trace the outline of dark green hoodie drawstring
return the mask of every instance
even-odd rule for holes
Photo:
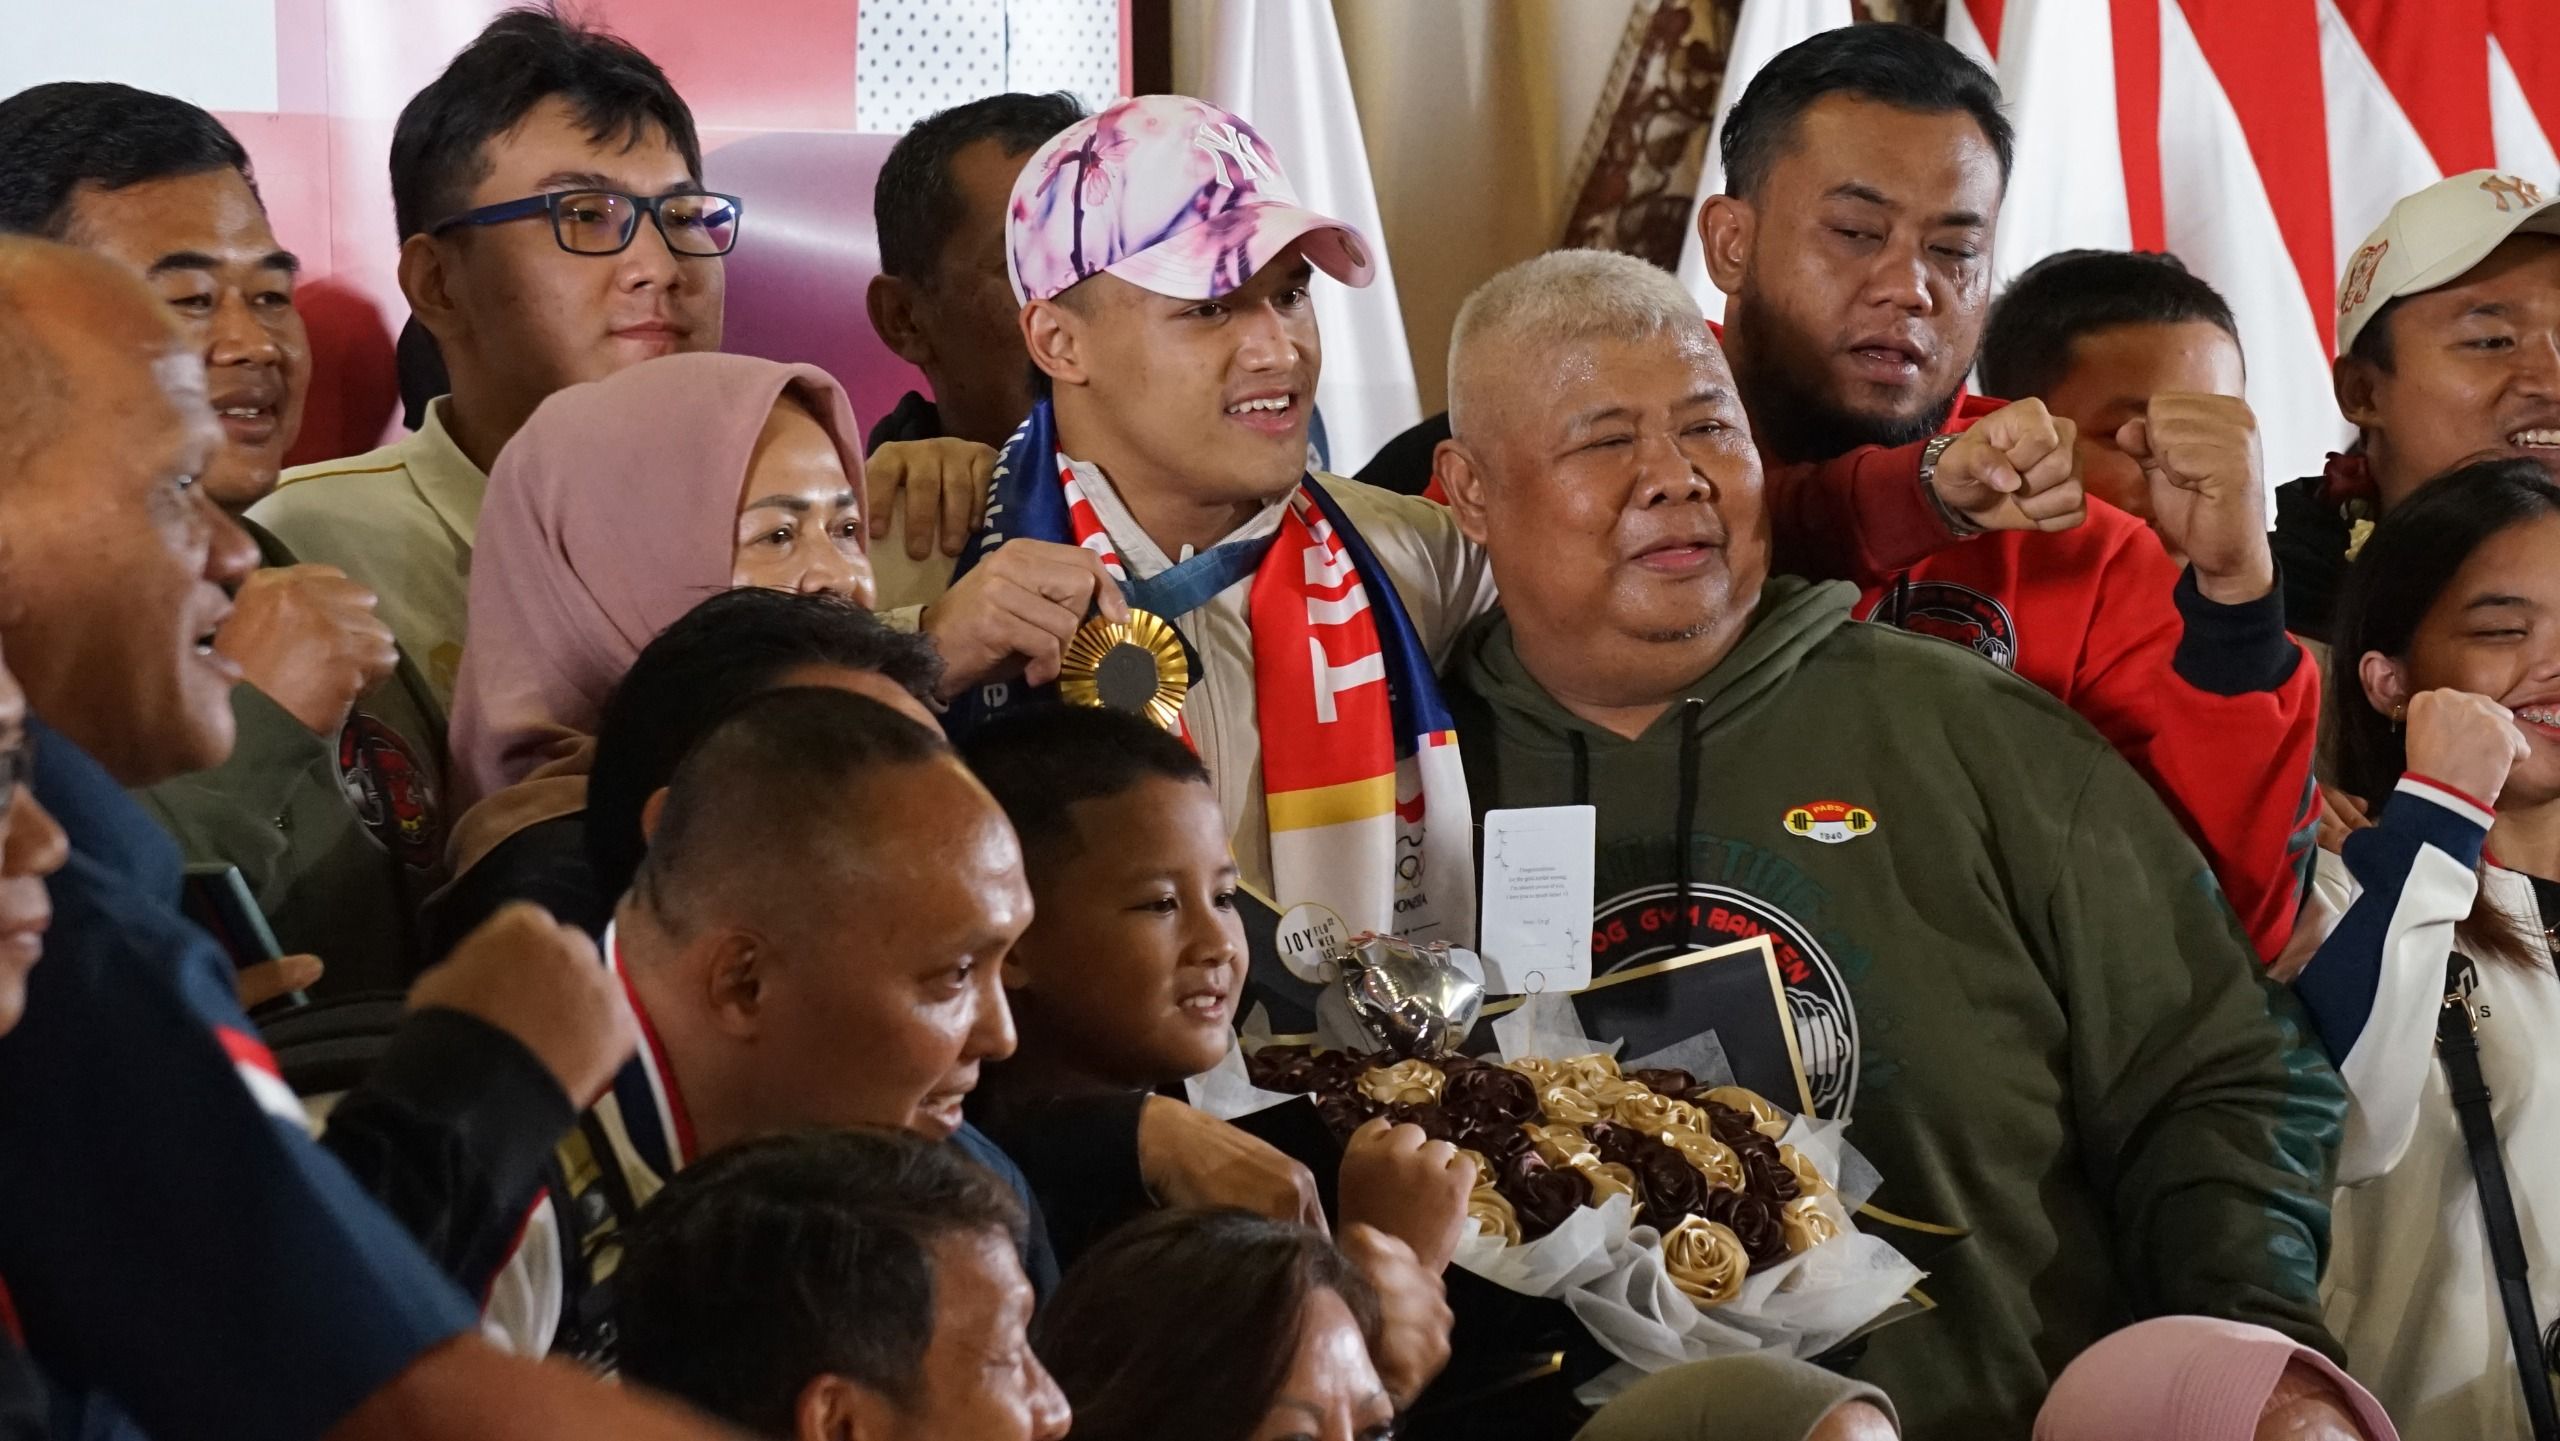
[[[1579,732],[1568,732],[1572,758],[1572,803],[1578,805],[1590,804],[1590,762],[1588,744]]]
[[[1684,699],[1680,725],[1676,826],[1677,886],[1675,897],[1677,916],[1684,947],[1696,949],[1697,915],[1690,902],[1694,865],[1692,855],[1694,808],[1697,793],[1700,741],[1697,723],[1703,716],[1706,702],[1697,696]]]

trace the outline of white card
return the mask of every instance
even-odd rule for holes
[[[1489,811],[1484,817],[1482,844],[1482,920],[1478,940],[1489,995],[1578,991],[1591,983],[1591,933],[1594,903],[1596,811],[1591,805]]]

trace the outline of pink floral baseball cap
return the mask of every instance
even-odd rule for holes
[[[1155,94],[1122,101],[1067,129],[1032,155],[1014,185],[1007,213],[1008,274],[1018,301],[1050,298],[1101,271],[1177,299],[1216,299],[1238,288],[1291,244],[1303,241],[1308,260],[1345,285],[1366,287],[1374,273],[1368,241],[1346,223],[1303,208],[1269,144],[1243,119],[1195,98]]]

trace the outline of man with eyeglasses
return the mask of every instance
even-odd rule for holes
[[[404,108],[394,133],[390,167],[400,243],[399,281],[416,317],[435,338],[452,381],[413,436],[369,454],[296,469],[250,515],[306,559],[335,564],[380,595],[380,615],[422,667],[439,706],[449,706],[465,630],[468,566],[488,470],[505,443],[550,393],[664,354],[720,348],[724,289],[723,256],[738,240],[740,202],[705,192],[694,118],[659,67],[627,42],[538,9],[505,12]]]

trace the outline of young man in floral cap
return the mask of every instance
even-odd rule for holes
[[[1008,266],[1036,379],[1037,405],[1000,460],[985,520],[958,560],[883,554],[882,606],[935,638],[948,667],[954,731],[1051,689],[1090,613],[1116,623],[1135,608],[1171,625],[1156,642],[1158,676],[1187,683],[1178,723],[1210,768],[1242,877],[1288,910],[1313,902],[1348,928],[1462,939],[1472,927],[1473,893],[1465,784],[1433,674],[1460,627],[1493,604],[1488,570],[1443,507],[1306,470],[1307,438],[1322,350],[1309,290],[1317,270],[1354,287],[1371,279],[1370,243],[1347,225],[1301,207],[1276,155],[1245,120],[1192,98],[1152,95],[1120,103],[1066,130],[1027,161],[1007,207]]]

